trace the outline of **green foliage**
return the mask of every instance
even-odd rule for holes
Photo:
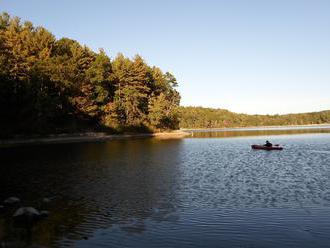
[[[143,131],[151,129],[169,129],[177,127],[178,119],[177,110],[180,98],[176,90],[177,82],[174,76],[169,73],[164,73],[158,68],[148,66],[138,54],[131,60],[120,53],[112,62],[103,50],[96,53],[72,39],[62,38],[58,40],[48,31],[41,27],[34,27],[31,22],[21,23],[20,19],[16,17],[11,18],[7,13],[3,13],[0,18],[0,114],[3,120],[0,124],[0,136],[10,136],[18,134],[30,134],[79,131],[104,129],[113,130],[136,130]],[[155,120],[155,115],[164,116],[160,119]]]
[[[173,104],[169,98],[163,93],[162,92],[159,96],[151,97],[149,101],[149,117],[151,125],[159,129],[166,129],[168,128],[173,129],[177,129],[179,126],[179,108],[177,104]]]
[[[0,136],[7,137],[19,134],[44,134],[58,132],[88,131],[97,130],[138,131],[176,129],[179,125],[184,128],[220,128],[225,127],[283,125],[317,124],[330,122],[330,111],[291,115],[280,115],[269,116],[236,114],[226,110],[205,108],[187,107],[180,108],[180,95],[175,89],[178,84],[176,78],[169,72],[163,73],[158,67],[151,67],[138,55],[131,59],[119,53],[112,61],[102,49],[97,53],[69,38],[56,39],[49,31],[42,27],[36,27],[30,22],[22,22],[18,17],[11,17],[6,13],[2,13],[0,19]]]
[[[330,111],[326,111],[309,113],[298,114],[278,115],[255,115],[239,114],[231,112],[227,110],[221,109],[204,108],[200,107],[181,107],[181,117],[180,128],[217,128],[236,127],[259,126],[268,126],[291,125],[298,125],[315,124],[330,123]]]

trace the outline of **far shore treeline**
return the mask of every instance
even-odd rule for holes
[[[67,38],[56,39],[54,35],[42,27],[36,27],[29,21],[23,22],[17,17],[11,17],[6,13],[1,13],[0,19],[0,138],[8,138],[19,135],[23,136],[96,131],[102,131],[111,133],[134,132],[150,132],[176,129],[180,128],[212,128],[258,126],[314,124],[330,123],[330,111],[303,114],[279,115],[255,115],[237,114],[227,110],[195,107],[180,107],[180,95],[176,89],[178,85],[176,78],[170,72],[164,72],[158,67],[150,66],[138,55],[131,59],[119,54],[111,60],[102,49],[95,52],[74,40]]]
[[[224,109],[217,109],[197,107],[181,107],[181,117],[180,128],[215,128],[238,127],[263,126],[297,125],[320,124],[330,123],[330,110],[318,112],[294,114],[278,115],[256,115],[240,114],[234,113]]]
[[[137,54],[132,60],[119,53],[114,59],[110,59],[102,49],[97,53],[73,40],[68,38],[56,39],[52,33],[42,27],[36,27],[29,21],[23,22],[17,17],[11,17],[6,13],[1,13],[0,18],[0,133],[1,137],[22,134],[38,134],[87,131],[98,131],[121,132],[125,131],[142,132],[170,129],[177,129],[179,125],[179,118],[178,111],[180,100],[180,96],[176,89],[177,82],[174,76],[168,72],[164,73],[159,68],[150,66]]]

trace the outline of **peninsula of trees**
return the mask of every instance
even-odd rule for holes
[[[97,53],[73,40],[68,38],[56,39],[53,34],[42,27],[36,27],[29,21],[22,23],[18,17],[10,17],[6,12],[0,16],[0,114],[1,118],[0,127],[0,136],[10,136],[14,134],[31,134],[104,130],[116,132],[131,131],[148,131],[170,129],[175,129],[179,127],[178,109],[180,100],[180,96],[176,89],[177,82],[174,76],[168,72],[164,73],[159,68],[150,66],[137,54],[132,60],[120,54],[111,60],[102,49]]]

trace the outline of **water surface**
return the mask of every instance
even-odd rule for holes
[[[330,247],[330,132],[323,132],[314,133],[284,134],[278,135],[261,133],[266,136],[239,136],[227,138],[191,138],[176,140],[139,139],[96,143],[64,144],[9,148],[1,148],[0,185],[0,200],[13,195],[20,197],[24,205],[32,205],[41,208],[49,208],[52,214],[36,226],[33,233],[33,243],[53,247]],[[0,240],[10,241],[19,238],[6,216],[0,214]],[[284,151],[255,151],[250,149],[250,145],[263,143],[266,138],[275,143],[284,144]],[[41,203],[42,197],[55,197],[47,207]]]

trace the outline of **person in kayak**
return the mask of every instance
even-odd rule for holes
[[[267,140],[264,146],[268,147],[272,147],[273,146],[272,143],[271,143]]]

